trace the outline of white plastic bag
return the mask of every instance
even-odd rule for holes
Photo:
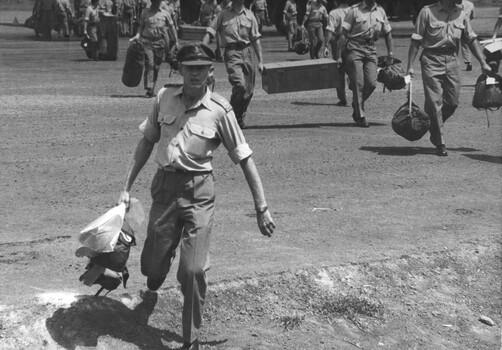
[[[80,232],[79,241],[83,246],[90,249],[96,253],[103,253],[112,252],[117,242],[123,223],[126,212],[126,204],[121,203],[104,214],[92,222]]]

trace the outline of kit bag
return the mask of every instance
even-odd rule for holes
[[[404,77],[406,74],[404,70],[400,64],[402,62],[398,59],[393,59],[391,64],[387,64],[385,55],[378,58],[378,67],[380,67],[377,76],[377,81],[384,85],[384,93],[386,89],[390,91],[403,89],[406,87],[406,83]]]
[[[109,291],[114,290],[122,283],[125,289],[129,274],[126,264],[129,257],[131,247],[136,245],[134,233],[129,224],[124,220],[121,230],[112,252],[92,254],[86,267],[86,271],[79,277],[80,281],[89,286],[96,284],[102,285],[95,295],[98,296],[105,288]]]
[[[394,115],[391,122],[392,128],[397,134],[410,141],[415,141],[421,139],[426,134],[429,129],[430,123],[430,119],[428,115],[412,102],[412,83],[410,82],[409,86],[408,101],[397,110]]]
[[[84,53],[85,51],[87,57],[90,59],[92,58],[91,39],[86,35],[84,35],[80,43],[80,46],[84,49]]]
[[[473,107],[482,110],[496,110],[502,107],[502,79],[498,74],[489,75],[483,74],[478,77],[475,86],[475,90],[472,103]]]
[[[122,82],[125,86],[130,87],[135,87],[139,85],[141,81],[143,75],[144,65],[144,60],[145,52],[143,44],[136,40],[130,42],[126,54],[126,56],[122,74]]]
[[[293,48],[296,53],[300,55],[302,55],[308,53],[310,49],[310,44],[308,39],[308,35],[306,29],[302,28],[301,27],[298,31],[297,36],[299,40],[295,42]]]

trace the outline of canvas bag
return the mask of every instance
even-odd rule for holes
[[[392,119],[392,128],[397,134],[410,141],[415,141],[421,139],[426,134],[429,129],[430,123],[430,119],[428,115],[412,102],[412,83],[410,80],[409,86],[408,101],[400,107],[395,113]]]

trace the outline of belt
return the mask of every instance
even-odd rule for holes
[[[373,38],[361,38],[355,37],[357,38],[351,38],[348,40],[356,42],[363,44],[374,44],[376,40]]]
[[[452,55],[456,54],[457,51],[456,48],[448,47],[450,48],[428,48],[424,49],[424,53],[427,53],[439,55]]]
[[[164,168],[160,167],[159,166],[159,170],[169,173],[178,173],[191,175],[193,176],[211,174],[212,172],[212,170],[202,171],[192,171],[184,169],[175,168],[165,167]]]
[[[243,50],[248,47],[250,46],[250,44],[240,43],[230,43],[225,46],[226,51],[227,50]]]

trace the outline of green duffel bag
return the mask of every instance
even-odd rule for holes
[[[139,85],[143,76],[144,62],[145,51],[143,45],[137,40],[130,42],[126,55],[122,76],[122,82],[125,86],[130,87],[135,87]]]

